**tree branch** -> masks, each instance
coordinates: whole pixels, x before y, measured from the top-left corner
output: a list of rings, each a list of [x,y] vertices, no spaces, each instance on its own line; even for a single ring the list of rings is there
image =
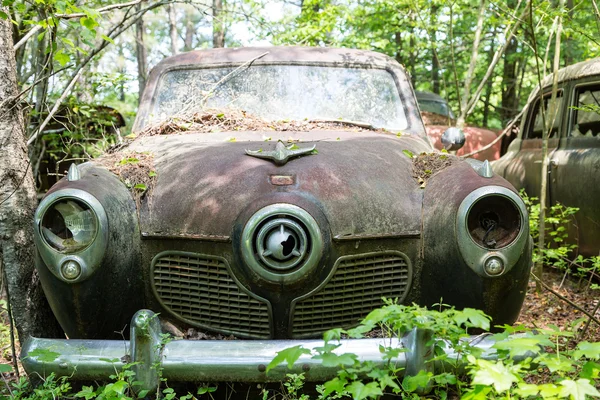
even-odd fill
[[[99,53],[110,43],[109,40],[103,39],[99,46],[98,46],[77,66],[70,79],[65,90],[44,121],[26,142],[28,146],[34,142],[52,118],[64,100],[68,95],[82,72],[83,68]],[[171,0],[163,0],[146,7],[127,17],[121,22],[115,26],[107,36],[112,40],[120,35],[129,28],[143,16],[147,12],[155,8],[171,3]]]
[[[134,6],[143,2],[147,0],[135,0],[125,3],[115,4],[106,6],[95,10],[98,13],[104,13],[111,10],[124,8]],[[75,13],[71,14],[55,14],[54,16],[61,19],[70,19],[86,17],[88,15],[84,13]]]
[[[147,0],[135,0],[130,2],[118,4],[111,5],[100,8],[94,11],[100,14],[117,9],[123,9],[121,8],[132,7]],[[14,50],[17,50],[25,43],[37,32],[42,29],[42,25],[36,25],[14,45]],[[61,19],[69,19],[82,18],[88,15],[84,13],[74,13],[72,14],[55,14],[54,17]]]
[[[589,312],[554,290],[545,283],[532,272],[531,271],[531,276],[540,284],[547,290],[562,300],[576,309],[580,311],[587,316],[593,321],[600,326],[600,320],[594,317],[594,315]]]
[[[508,133],[525,112],[526,108],[524,108],[519,114],[515,116],[503,131],[498,135],[496,139],[489,143],[485,146],[478,149],[467,154],[462,155],[462,157],[467,158],[486,150],[492,147],[499,141]]]

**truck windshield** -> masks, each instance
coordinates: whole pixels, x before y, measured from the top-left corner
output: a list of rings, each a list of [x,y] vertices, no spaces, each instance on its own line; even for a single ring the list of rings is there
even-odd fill
[[[319,119],[356,121],[393,131],[405,130],[408,123],[394,78],[387,70],[379,69],[294,65],[257,65],[243,68],[230,67],[170,70],[160,79],[149,122],[157,122],[175,115],[200,111],[204,109],[232,109],[241,110],[268,120],[312,120]]]

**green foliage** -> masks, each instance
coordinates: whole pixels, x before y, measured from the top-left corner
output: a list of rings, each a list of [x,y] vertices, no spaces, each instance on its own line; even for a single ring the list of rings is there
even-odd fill
[[[403,399],[416,399],[429,392],[429,397],[445,399],[449,397],[465,399],[523,398],[583,399],[600,396],[597,388],[600,371],[600,364],[594,362],[600,358],[600,343],[581,342],[574,347],[571,341],[574,336],[573,332],[552,327],[534,333],[522,327],[505,327],[504,331],[495,335],[496,343],[489,353],[484,354],[467,340],[469,330],[474,328],[489,330],[489,318],[480,311],[469,309],[460,311],[444,306],[438,311],[415,306],[403,306],[386,299],[386,305],[370,313],[358,327],[349,330],[335,329],[324,334],[325,346],[317,348],[311,353],[313,359],[321,360],[325,366],[337,366],[339,371],[336,377],[326,382],[318,388],[319,399],[332,398],[375,399],[385,394],[391,394]],[[433,335],[434,357],[431,361],[445,367],[435,372],[423,370],[414,376],[398,377],[402,370],[396,366],[398,359],[405,350],[400,346],[380,346],[381,358],[390,362],[377,366],[369,362],[361,362],[351,354],[337,354],[336,349],[340,346],[336,343],[344,335],[351,337],[360,337],[375,328],[380,328],[387,336],[400,337],[415,328],[430,330]],[[303,382],[297,375],[293,375],[282,398],[310,400],[306,394],[300,395]],[[495,351],[495,361],[487,358]],[[297,354],[297,346],[292,353]]]
[[[544,265],[556,268],[562,271],[567,275],[573,273],[578,277],[581,285],[584,278],[589,277],[588,288],[596,289],[597,285],[593,284],[591,279],[600,269],[600,256],[586,258],[577,254],[577,245],[568,239],[570,234],[576,234],[575,216],[579,209],[574,207],[568,207],[558,203],[551,206],[546,213],[545,226],[546,246],[543,250],[534,246],[533,257],[533,262],[542,261]],[[524,201],[529,213],[529,221],[530,231],[535,243],[539,235],[540,204],[538,197],[530,197],[522,190],[520,194]]]

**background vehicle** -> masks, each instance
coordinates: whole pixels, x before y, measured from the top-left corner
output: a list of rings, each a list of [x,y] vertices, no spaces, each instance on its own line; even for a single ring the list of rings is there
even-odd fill
[[[549,135],[548,198],[551,204],[556,202],[581,209],[574,217],[569,240],[578,244],[579,252],[585,256],[594,256],[600,253],[600,210],[598,206],[600,199],[600,59],[594,59],[567,67],[558,71],[558,85],[557,102],[553,107],[551,102],[552,76],[546,77],[542,83],[542,91],[536,90],[530,95],[518,138],[511,143],[506,154],[493,165],[494,171],[502,175],[516,187],[525,189],[528,195],[539,197],[542,168],[542,138],[544,126],[540,103],[544,105],[545,117],[551,127]]]
[[[434,93],[418,91],[415,92],[422,118],[426,128],[427,134],[431,139],[435,148],[441,150],[443,147],[441,140],[442,135],[448,127],[455,125],[456,121],[455,117],[450,107],[445,99]],[[460,156],[473,152],[487,145],[497,138],[497,134],[490,130],[482,128],[470,126],[465,126],[463,130],[466,139],[465,144],[456,154]],[[501,143],[499,142],[493,146],[472,156],[474,159],[491,161],[500,158],[500,153]]]

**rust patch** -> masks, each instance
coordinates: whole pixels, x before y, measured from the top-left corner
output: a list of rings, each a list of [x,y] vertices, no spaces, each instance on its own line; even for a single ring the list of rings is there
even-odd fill
[[[272,185],[279,186],[286,186],[293,185],[295,182],[295,176],[291,175],[271,175],[270,177],[270,181]]]
[[[425,188],[428,179],[432,177],[436,173],[454,164],[459,159],[456,156],[445,153],[432,152],[434,153],[422,153],[413,157],[413,176],[417,181],[421,188]]]

